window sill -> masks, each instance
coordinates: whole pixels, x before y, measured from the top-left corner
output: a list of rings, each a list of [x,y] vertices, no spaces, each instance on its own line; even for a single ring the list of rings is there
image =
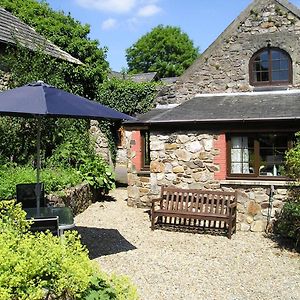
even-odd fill
[[[252,179],[228,179],[224,180],[221,180],[220,183],[222,185],[245,185],[250,186],[248,185],[263,186],[272,186],[270,185],[279,186],[286,186],[290,185],[293,181],[285,180],[284,179],[272,180]]]
[[[150,170],[141,170],[137,172],[137,175],[140,176],[150,176]]]

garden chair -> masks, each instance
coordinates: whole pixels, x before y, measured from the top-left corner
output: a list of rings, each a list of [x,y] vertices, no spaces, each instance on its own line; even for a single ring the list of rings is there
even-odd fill
[[[53,235],[58,236],[60,235],[59,228],[59,217],[57,216],[55,217],[37,217],[33,219],[32,218],[32,223],[30,227],[30,231],[35,232],[41,232],[50,231]]]
[[[24,183],[22,184],[17,184],[16,187],[16,201],[22,203],[22,208],[32,208],[36,207],[36,199],[38,190],[40,190],[40,207],[46,207],[46,200],[44,194],[44,184],[42,183]]]

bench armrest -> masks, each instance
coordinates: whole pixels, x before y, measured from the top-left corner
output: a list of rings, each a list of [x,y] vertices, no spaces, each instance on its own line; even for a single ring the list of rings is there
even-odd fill
[[[228,205],[229,208],[233,208],[237,206],[237,202],[234,202]]]
[[[158,202],[162,200],[162,198],[155,198],[157,199],[152,199],[151,202],[153,204],[156,202]]]

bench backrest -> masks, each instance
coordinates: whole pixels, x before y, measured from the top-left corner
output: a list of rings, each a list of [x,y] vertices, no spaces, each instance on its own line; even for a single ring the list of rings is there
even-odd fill
[[[227,215],[229,210],[228,209],[229,204],[236,202],[236,192],[229,192],[209,190],[189,189],[183,189],[171,187],[162,187],[161,193],[161,197],[160,208],[162,209],[191,212],[210,213],[225,215]]]

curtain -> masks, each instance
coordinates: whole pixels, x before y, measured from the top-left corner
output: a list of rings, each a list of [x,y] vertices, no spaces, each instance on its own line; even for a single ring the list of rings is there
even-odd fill
[[[232,137],[231,140],[231,173],[242,174],[249,174],[249,156],[248,141],[248,137]]]

